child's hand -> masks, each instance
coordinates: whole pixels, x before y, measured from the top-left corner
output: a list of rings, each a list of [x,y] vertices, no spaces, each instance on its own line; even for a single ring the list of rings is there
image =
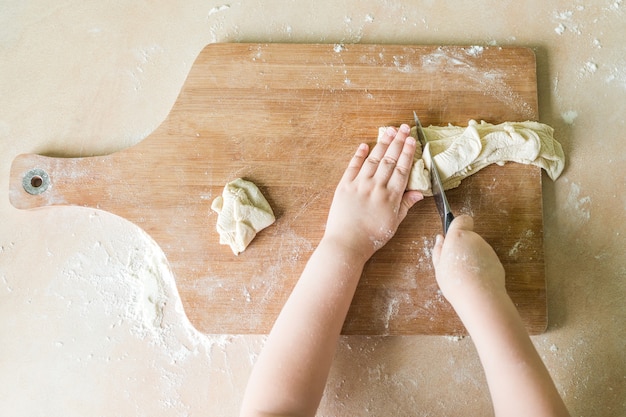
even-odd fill
[[[395,233],[400,223],[405,217],[410,207],[423,198],[422,194],[416,191],[405,191],[412,166],[416,143],[414,138],[409,137],[410,127],[403,124],[398,131],[390,127],[368,157],[368,146],[362,143],[357,150],[337,187],[330,210],[325,232],[324,240],[331,240],[353,254],[367,259],[377,250],[386,244]]]
[[[464,215],[456,218],[452,223],[445,239],[438,235],[432,254],[436,275],[436,279],[443,294],[459,314],[465,311],[473,311],[482,303],[502,296],[506,296],[504,268],[491,246],[481,237],[473,231],[473,218]]]

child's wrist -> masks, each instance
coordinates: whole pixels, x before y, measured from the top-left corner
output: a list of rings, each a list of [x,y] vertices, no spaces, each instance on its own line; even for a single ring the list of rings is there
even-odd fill
[[[337,255],[343,257],[346,262],[357,264],[364,264],[373,254],[375,252],[362,245],[358,245],[355,241],[352,241],[343,237],[333,235],[325,234],[317,247],[327,247]]]
[[[475,328],[483,328],[495,320],[503,319],[510,314],[517,311],[511,299],[505,290],[494,292],[484,292],[472,297],[468,294],[469,297],[463,300],[458,300],[452,303],[453,307],[469,332],[472,333]]]

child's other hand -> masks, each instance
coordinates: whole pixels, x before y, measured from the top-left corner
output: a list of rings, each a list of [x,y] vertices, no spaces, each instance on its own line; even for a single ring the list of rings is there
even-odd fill
[[[390,127],[368,156],[368,146],[362,143],[357,150],[337,187],[330,210],[325,232],[324,240],[330,240],[357,256],[362,256],[366,260],[389,241],[406,215],[408,211],[415,203],[423,198],[422,194],[416,191],[405,191],[412,166],[416,143],[414,138],[409,137],[410,129],[408,125],[402,125],[398,131]]]
[[[443,294],[459,314],[467,310],[472,311],[484,303],[506,295],[504,268],[492,247],[480,236],[473,231],[473,219],[469,216],[463,215],[454,219],[445,238],[438,236],[434,247],[432,256],[438,284]]]

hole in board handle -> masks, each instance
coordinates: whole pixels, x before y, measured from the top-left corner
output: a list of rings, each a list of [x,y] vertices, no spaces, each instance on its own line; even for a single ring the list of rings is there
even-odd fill
[[[41,169],[36,168],[30,170],[24,174],[22,182],[23,187],[26,192],[32,195],[36,195],[40,194],[44,192],[49,188],[50,184],[50,180],[49,175],[45,171]]]

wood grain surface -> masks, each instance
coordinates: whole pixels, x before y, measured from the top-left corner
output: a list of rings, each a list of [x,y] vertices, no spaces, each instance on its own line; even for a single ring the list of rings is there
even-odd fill
[[[212,44],[200,53],[169,116],[154,132],[136,146],[105,156],[82,158],[53,158],[37,155],[19,155],[11,169],[10,200],[14,206],[24,209],[56,205],[76,205],[106,210],[134,222],[152,236],[166,254],[176,280],[186,313],[198,330],[207,333],[267,333],[322,234],[334,188],[359,142],[375,143],[378,126],[411,124],[414,109],[424,125],[467,124],[469,118],[493,123],[538,119],[535,57],[530,49],[514,47],[457,47],[382,45],[232,44]],[[437,288],[430,256],[435,237],[441,227],[433,200],[428,199],[415,205],[391,242],[367,263],[343,330],[344,334],[391,335],[432,334],[464,334],[464,328]],[[517,164],[489,167],[472,176],[447,195],[455,213],[473,214],[477,229],[496,250],[506,269],[508,290],[531,334],[543,332],[547,324],[543,245],[541,173],[537,167]],[[274,209],[278,222],[260,233],[245,252],[235,257],[227,246],[219,245],[211,203],[225,184],[238,176],[256,182]],[[21,182],[26,172],[35,168],[44,170],[50,178],[50,188],[38,195],[27,194]]]

